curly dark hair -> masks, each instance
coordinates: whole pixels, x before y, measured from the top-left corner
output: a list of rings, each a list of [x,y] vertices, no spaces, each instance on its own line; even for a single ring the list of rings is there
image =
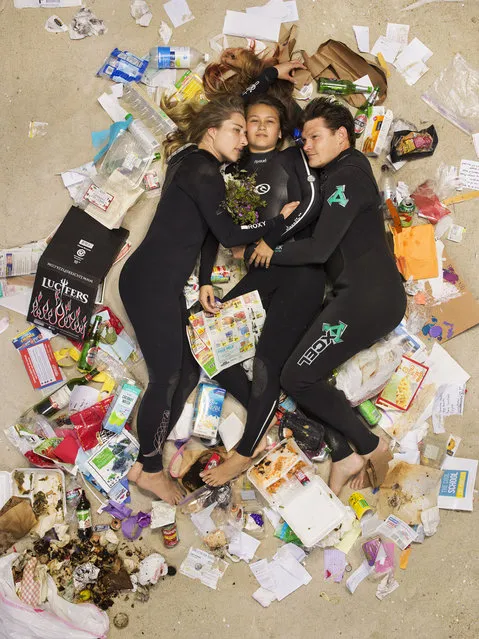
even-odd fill
[[[327,128],[334,132],[342,126],[347,130],[348,138],[351,147],[355,148],[356,139],[354,131],[354,119],[348,108],[335,99],[321,97],[313,100],[307,105],[303,112],[301,120],[301,128],[303,128],[305,123],[316,118],[322,118]]]

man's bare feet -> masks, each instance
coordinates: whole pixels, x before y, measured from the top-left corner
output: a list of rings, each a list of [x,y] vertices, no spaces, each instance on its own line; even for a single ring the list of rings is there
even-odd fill
[[[358,474],[364,466],[364,459],[356,453],[352,453],[347,457],[339,461],[332,463],[328,485],[337,496],[351,477]]]
[[[371,486],[371,482],[365,468],[365,466],[358,474],[351,479],[350,486],[353,490],[360,490]]]
[[[143,464],[137,461],[134,464],[130,470],[127,476],[128,480],[136,484],[141,473],[143,468]]]
[[[251,463],[251,457],[244,457],[235,451],[232,456],[218,466],[210,470],[206,470],[199,474],[200,476],[207,485],[215,487],[223,485],[239,475],[249,467]]]
[[[167,471],[163,470],[162,471],[155,473],[140,472],[136,480],[138,487],[151,492],[161,499],[172,505],[178,504],[183,497],[183,495],[178,485],[169,475]]]

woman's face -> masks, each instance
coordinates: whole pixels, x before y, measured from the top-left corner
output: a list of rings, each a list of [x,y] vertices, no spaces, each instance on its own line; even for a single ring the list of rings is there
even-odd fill
[[[246,124],[244,116],[239,113],[232,113],[229,119],[225,120],[220,127],[209,129],[209,132],[212,138],[212,144],[215,156],[222,162],[238,162],[244,147],[247,145],[246,130]]]
[[[275,149],[278,141],[281,137],[280,118],[276,108],[263,104],[257,104],[247,108],[246,127],[249,151],[253,153],[262,153]]]

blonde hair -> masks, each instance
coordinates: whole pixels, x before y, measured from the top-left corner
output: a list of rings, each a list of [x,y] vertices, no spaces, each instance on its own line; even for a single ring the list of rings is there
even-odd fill
[[[162,101],[162,108],[173,120],[179,128],[173,133],[168,135],[163,144],[165,158],[169,157],[182,146],[188,143],[199,144],[209,128],[219,128],[226,120],[230,119],[233,113],[238,113],[244,116],[244,107],[242,98],[237,95],[227,95],[221,99],[214,99],[205,104],[194,100],[176,103],[166,97]]]

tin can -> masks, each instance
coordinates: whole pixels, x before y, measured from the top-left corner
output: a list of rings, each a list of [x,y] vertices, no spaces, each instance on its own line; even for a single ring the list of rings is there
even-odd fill
[[[176,523],[172,523],[172,524],[162,527],[163,540],[165,547],[170,548],[175,547],[179,542]]]
[[[380,411],[374,404],[371,400],[367,400],[358,405],[358,410],[361,415],[366,421],[370,426],[374,426],[380,422],[382,415]]]
[[[403,198],[398,206],[398,214],[407,214],[412,216],[416,211],[416,206],[414,201],[411,197]]]
[[[354,511],[358,519],[361,520],[363,516],[367,513],[372,514],[372,509],[367,502],[365,498],[360,492],[356,492],[351,494],[349,498],[349,504]]]

